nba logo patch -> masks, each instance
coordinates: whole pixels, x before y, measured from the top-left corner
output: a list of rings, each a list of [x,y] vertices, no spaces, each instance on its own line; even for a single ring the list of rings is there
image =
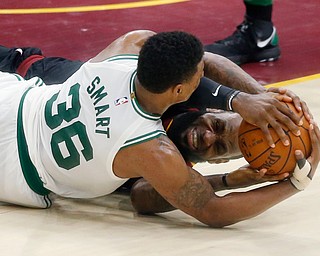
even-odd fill
[[[114,103],[116,107],[117,106],[127,103],[128,103],[128,98],[127,97],[124,97],[120,98],[116,100],[115,101]]]

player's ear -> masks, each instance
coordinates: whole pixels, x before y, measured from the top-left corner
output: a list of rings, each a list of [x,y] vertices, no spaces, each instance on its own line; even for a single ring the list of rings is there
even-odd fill
[[[173,87],[172,86],[174,101],[177,103],[182,102],[187,100],[188,92],[188,91],[185,84],[178,84]]]
[[[183,86],[182,84],[178,84],[173,87],[173,92],[176,97],[178,97],[182,94],[183,90]]]

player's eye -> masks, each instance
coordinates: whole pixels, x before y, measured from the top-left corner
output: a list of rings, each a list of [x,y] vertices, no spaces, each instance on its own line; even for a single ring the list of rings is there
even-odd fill
[[[227,152],[227,148],[226,144],[222,141],[220,140],[216,140],[214,144],[214,149],[216,153],[216,155],[219,155],[217,156],[225,154]]]
[[[214,121],[213,120],[213,125],[212,123],[214,131],[218,134],[222,134],[225,128],[225,125],[224,121],[218,119]]]

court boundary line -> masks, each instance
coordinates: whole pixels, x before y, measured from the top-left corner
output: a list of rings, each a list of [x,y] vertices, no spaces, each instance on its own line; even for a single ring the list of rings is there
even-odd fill
[[[283,81],[270,84],[269,84],[265,86],[266,88],[273,87],[281,87],[290,86],[295,84],[309,81],[313,80],[320,79],[320,73],[317,74],[306,76],[299,78],[292,79]]]
[[[37,8],[15,9],[0,9],[0,15],[3,14],[7,15],[10,14],[34,14],[55,13],[59,13],[80,12],[84,12],[103,11],[110,10],[127,9],[147,7],[153,6],[164,5],[187,2],[191,0],[148,0],[146,1],[138,1],[132,2],[101,5],[83,6],[69,7]]]

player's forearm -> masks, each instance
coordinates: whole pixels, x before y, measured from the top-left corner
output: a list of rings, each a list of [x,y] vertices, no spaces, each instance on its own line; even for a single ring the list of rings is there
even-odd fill
[[[176,209],[161,196],[147,181],[142,178],[135,183],[131,189],[131,193],[130,195],[132,204],[136,211],[140,213],[145,214],[158,213],[171,211]],[[222,179],[223,175],[221,173],[216,175],[210,175],[205,177],[216,192],[223,190],[231,188],[226,186]]]
[[[264,212],[270,208],[292,196],[298,192],[291,184],[289,180],[279,183],[263,187],[246,192],[237,192],[228,194],[218,199],[213,199],[208,204],[205,211],[213,213],[203,222],[213,227],[222,227],[237,223],[254,217]]]
[[[246,192],[240,192],[230,193],[220,198],[214,197],[202,211],[206,217],[205,219],[199,218],[200,221],[212,227],[218,228],[234,224],[241,221],[254,217],[258,215],[277,204],[299,192],[287,181],[275,184],[259,188]],[[131,191],[131,198],[133,206],[137,212],[144,214],[158,213],[170,211],[176,209],[163,198],[147,181],[140,179],[133,187]],[[210,184],[214,189],[216,191],[225,189],[225,188],[220,175],[212,175],[206,177]]]
[[[205,77],[202,77],[199,85],[188,100],[183,104],[186,106],[192,108],[197,108],[201,110],[204,110],[208,108],[221,109],[225,110],[229,110],[229,100],[232,96],[237,94],[237,91],[229,87],[224,86],[217,83],[212,80]]]
[[[237,65],[226,58],[215,54],[209,53],[205,53],[204,59],[205,61],[205,69],[204,67],[205,76],[219,83],[232,88],[249,93],[255,94],[257,93],[261,93],[267,90],[261,85],[253,78]]]

